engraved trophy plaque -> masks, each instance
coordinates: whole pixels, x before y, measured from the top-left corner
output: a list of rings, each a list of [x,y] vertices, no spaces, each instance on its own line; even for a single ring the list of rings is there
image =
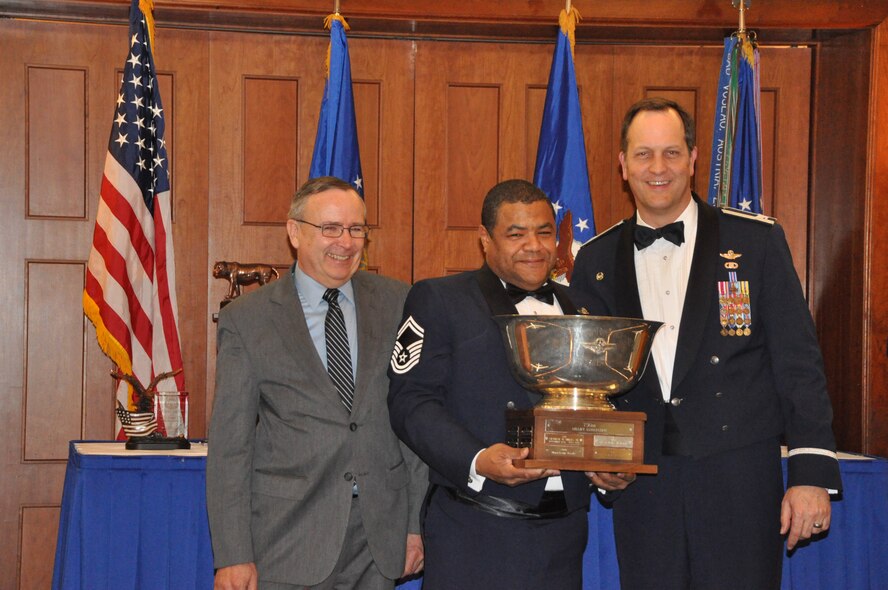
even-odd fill
[[[644,465],[644,412],[618,412],[607,397],[619,395],[634,386],[642,374],[648,359],[654,335],[663,324],[639,319],[582,315],[548,316],[502,315],[494,318],[501,328],[513,374],[522,386],[540,392],[544,398],[531,410],[506,409],[507,445],[531,448],[528,458],[513,462],[517,467],[610,472],[657,473],[656,465]]]

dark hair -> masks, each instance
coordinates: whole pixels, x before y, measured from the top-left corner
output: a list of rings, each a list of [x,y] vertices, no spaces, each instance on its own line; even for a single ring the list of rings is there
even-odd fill
[[[682,122],[684,129],[685,141],[689,151],[693,150],[696,144],[695,133],[695,127],[693,118],[676,102],[662,97],[653,97],[640,100],[631,106],[624,117],[621,130],[621,151],[626,152],[628,148],[628,129],[635,117],[642,111],[664,111],[673,110],[678,114]]]
[[[495,227],[499,208],[503,203],[516,203],[529,204],[539,201],[547,201],[555,217],[554,209],[546,194],[539,188],[526,180],[516,179],[499,182],[486,195],[483,202],[481,216],[481,224],[490,232]]]
[[[336,189],[353,192],[357,195],[358,194],[354,187],[349,183],[336,177],[328,176],[323,176],[310,179],[303,184],[297,191],[291,200],[288,215],[288,219],[295,219],[300,218],[308,198],[316,194],[332,189]]]

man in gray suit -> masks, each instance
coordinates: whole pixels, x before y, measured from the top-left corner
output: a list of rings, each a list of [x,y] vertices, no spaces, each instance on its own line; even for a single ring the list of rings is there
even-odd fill
[[[368,230],[364,202],[346,181],[323,176],[303,184],[292,200],[286,230],[299,259],[289,275],[232,302],[221,311],[219,319],[215,402],[210,426],[207,468],[207,501],[216,570],[216,590],[318,588],[392,589],[395,579],[421,571],[423,556],[418,513],[426,487],[427,469],[392,433],[386,404],[388,359],[395,340],[407,286],[393,280],[357,270]]]

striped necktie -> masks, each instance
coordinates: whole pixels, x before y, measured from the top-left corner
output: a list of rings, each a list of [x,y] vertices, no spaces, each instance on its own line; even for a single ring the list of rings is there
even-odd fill
[[[351,356],[343,313],[338,301],[340,291],[336,289],[327,289],[322,297],[328,304],[328,309],[325,321],[325,333],[327,364],[327,371],[338,391],[341,401],[348,411],[351,412],[354,394],[354,380],[352,369]]]

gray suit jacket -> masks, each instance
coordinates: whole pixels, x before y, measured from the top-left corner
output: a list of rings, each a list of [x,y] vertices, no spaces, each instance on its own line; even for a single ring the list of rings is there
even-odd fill
[[[382,575],[395,579],[403,572],[406,534],[419,532],[418,513],[426,487],[427,469],[392,433],[386,402],[388,383],[386,372],[407,290],[406,284],[360,271],[353,278],[359,334],[354,406],[350,416],[343,406],[311,340],[291,274],[238,299],[221,310],[218,327],[215,402],[210,426],[207,468],[207,502],[216,568],[255,561],[261,581],[303,585],[317,584],[333,571],[343,543],[352,499],[353,478],[359,482],[361,513],[371,553]]]

